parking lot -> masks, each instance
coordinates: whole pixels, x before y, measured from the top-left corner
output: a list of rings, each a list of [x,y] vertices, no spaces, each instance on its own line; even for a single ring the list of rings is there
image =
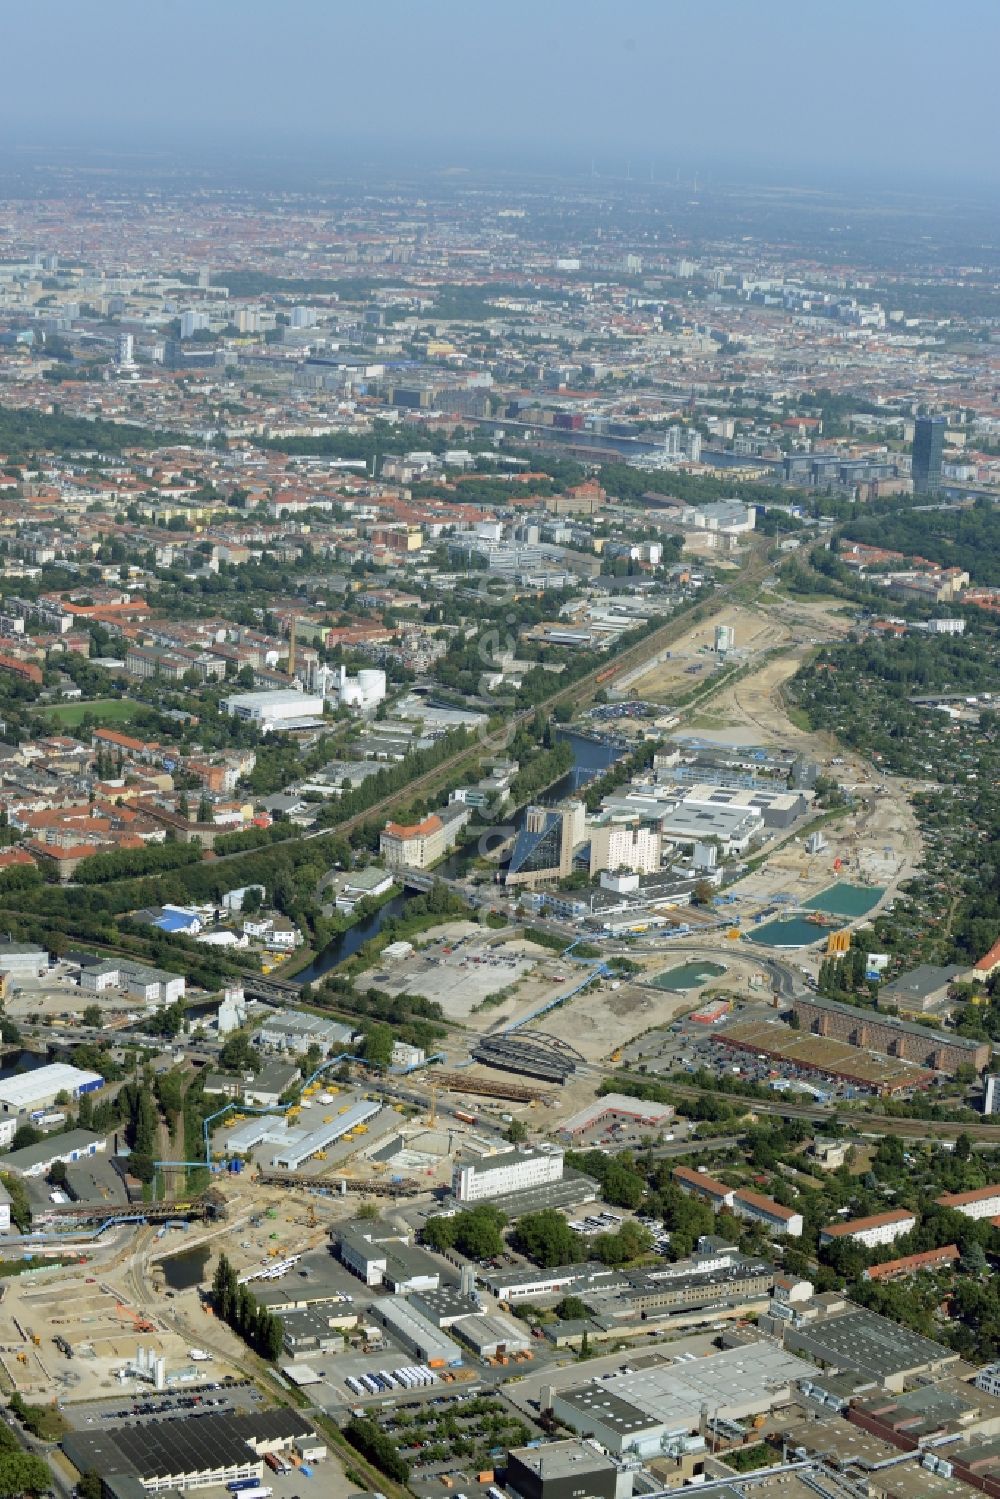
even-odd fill
[[[509,1447],[521,1445],[535,1434],[520,1412],[501,1395],[490,1391],[474,1395],[449,1395],[415,1406],[397,1406],[376,1416],[381,1429],[391,1437],[401,1456],[411,1465],[410,1487],[428,1499],[457,1499],[457,1495],[480,1489],[478,1476],[503,1460]]]
[[[202,1414],[246,1411],[262,1401],[261,1396],[248,1380],[231,1383],[214,1383],[187,1390],[180,1388],[164,1392],[132,1387],[113,1397],[80,1403],[64,1402],[63,1413],[67,1421],[77,1430],[96,1425],[107,1427],[142,1425],[154,1420],[183,1418],[188,1419]]]
[[[623,1051],[623,1062],[655,1076],[680,1075],[704,1070],[721,1079],[725,1077],[772,1087],[785,1083],[805,1099],[848,1102],[872,1091],[863,1087],[860,1079],[849,1081],[830,1076],[781,1057],[726,1046],[721,1039],[730,1024],[741,1034],[751,1021],[773,1025],[779,1019],[772,1007],[753,1004],[734,1007],[733,1013],[720,1026],[707,1026],[684,1020],[645,1035]],[[893,1070],[897,1063],[858,1048],[848,1048],[847,1057],[856,1063],[861,1074],[869,1067],[873,1077]],[[799,1033],[783,1027],[789,1041],[793,1043]]]

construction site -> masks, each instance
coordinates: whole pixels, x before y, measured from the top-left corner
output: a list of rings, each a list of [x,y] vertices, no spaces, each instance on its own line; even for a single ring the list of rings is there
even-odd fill
[[[98,1399],[116,1390],[196,1388],[207,1382],[239,1377],[238,1362],[212,1356],[145,1303],[141,1309],[101,1273],[89,1275],[82,1269],[54,1265],[6,1279],[0,1310],[0,1367],[7,1389],[29,1400],[76,1402]]]

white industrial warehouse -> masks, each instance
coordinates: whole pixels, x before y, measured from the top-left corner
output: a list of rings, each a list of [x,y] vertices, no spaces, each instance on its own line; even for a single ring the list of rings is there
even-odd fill
[[[24,1074],[20,1074],[0,1081],[0,1112],[10,1115],[19,1115],[51,1107],[62,1092],[74,1099],[103,1087],[104,1078],[99,1074],[62,1063],[51,1063]]]
[[[372,1303],[370,1310],[402,1346],[433,1367],[440,1365],[456,1366],[462,1363],[462,1349],[427,1318],[413,1308],[403,1295],[380,1298]]]
[[[768,1411],[789,1400],[793,1384],[816,1373],[814,1366],[763,1339],[700,1358],[680,1358],[560,1391],[552,1397],[552,1414],[582,1435],[593,1436],[611,1453],[633,1452],[646,1457],[658,1455],[667,1440],[678,1433],[698,1431],[705,1409],[716,1417],[737,1421]]]
[[[309,726],[322,721],[324,704],[322,697],[314,696],[293,689],[282,688],[233,694],[220,701],[222,711],[246,721],[255,723],[265,732],[299,726]]]
[[[274,1157],[273,1164],[276,1168],[294,1171],[320,1151],[339,1140],[350,1131],[367,1122],[380,1112],[382,1105],[378,1101],[362,1100],[346,1108],[345,1112],[301,1137],[296,1143],[289,1144],[285,1149]]]

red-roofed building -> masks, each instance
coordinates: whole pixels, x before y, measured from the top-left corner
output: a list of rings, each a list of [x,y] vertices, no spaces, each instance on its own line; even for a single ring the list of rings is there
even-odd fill
[[[8,671],[35,685],[42,686],[43,676],[41,669],[32,663],[2,653],[0,657],[0,669]]]
[[[426,869],[454,847],[460,830],[470,815],[469,808],[449,808],[446,819],[433,813],[417,824],[407,826],[389,821],[380,835],[380,851],[388,868]]]
[[[110,729],[98,729],[93,732],[91,741],[93,749],[104,749],[121,758],[149,764],[159,762],[162,752],[158,743],[147,743]]]
[[[892,1242],[897,1238],[911,1231],[916,1225],[916,1217],[910,1210],[898,1209],[868,1216],[830,1224],[820,1230],[819,1241],[821,1246],[842,1239],[854,1240],[869,1248]]]
[[[764,1224],[769,1232],[796,1237],[801,1236],[804,1224],[802,1214],[789,1208],[766,1196],[747,1188],[739,1188],[733,1194],[733,1210],[742,1218]]]
[[[732,1207],[735,1193],[734,1189],[705,1173],[683,1166],[673,1168],[672,1176],[677,1185],[684,1191],[708,1201],[713,1208]]]
[[[934,1200],[938,1206],[959,1212],[964,1216],[972,1219],[993,1218],[1000,1215],[1000,1184],[993,1184],[981,1188],[955,1193],[943,1194]]]
[[[998,939],[989,950],[973,966],[971,974],[972,979],[985,982],[1000,970],[1000,939]]]
[[[960,1251],[956,1245],[951,1244],[868,1267],[863,1274],[863,1279],[879,1282],[900,1279],[923,1270],[945,1269],[960,1259]]]
[[[26,850],[21,848],[12,848],[0,852],[0,872],[17,867],[37,867],[36,862]]]

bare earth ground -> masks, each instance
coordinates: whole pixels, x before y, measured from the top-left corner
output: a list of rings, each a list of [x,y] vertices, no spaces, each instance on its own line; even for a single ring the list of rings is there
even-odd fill
[[[714,653],[715,628],[719,625],[732,625],[736,632],[735,649],[726,660],[727,665],[738,664],[757,653],[774,648],[790,638],[789,628],[743,606],[730,605],[720,609],[685,634],[671,647],[669,658],[658,661],[652,668],[621,679],[616,685],[619,689],[628,688],[646,701],[669,700],[674,696],[708,682],[713,671],[721,667],[723,659]],[[702,669],[697,674],[687,669],[698,664]]]

